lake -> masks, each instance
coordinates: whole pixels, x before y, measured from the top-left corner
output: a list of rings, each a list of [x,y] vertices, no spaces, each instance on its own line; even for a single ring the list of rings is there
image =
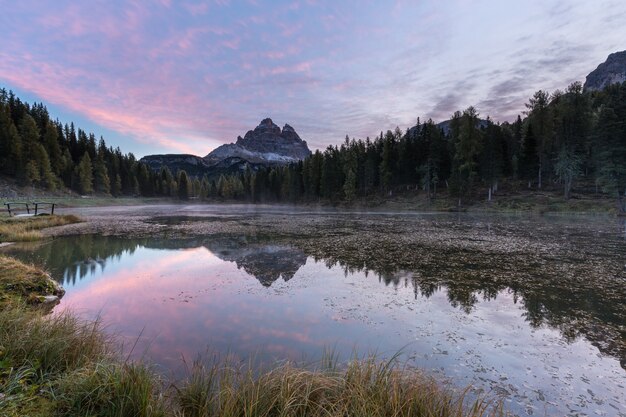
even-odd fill
[[[457,386],[472,385],[476,391],[503,398],[507,409],[519,415],[626,415],[626,298],[626,239],[623,222],[616,218],[435,215],[358,214],[361,223],[352,215],[333,213],[321,235],[337,234],[319,244],[312,238],[262,232],[187,236],[181,233],[158,233],[151,237],[134,238],[90,235],[60,237],[43,243],[16,245],[2,250],[23,260],[44,266],[68,291],[54,312],[69,308],[87,318],[101,317],[109,332],[118,336],[128,354],[154,363],[164,374],[183,375],[183,358],[189,362],[200,354],[230,353],[244,360],[252,357],[261,362],[290,359],[306,363],[314,362],[330,349],[343,361],[355,354],[375,353],[383,359],[401,351],[403,360]],[[408,241],[402,256],[387,257],[389,242],[403,237],[383,228],[372,238],[373,225],[422,222],[419,229],[451,244],[416,245]],[[146,223],[191,228],[221,220],[188,213],[184,215],[151,217]],[[341,230],[361,227],[367,238],[380,241],[380,250],[369,249],[366,258],[358,256],[358,245],[343,240]],[[490,240],[489,250],[470,242]]]

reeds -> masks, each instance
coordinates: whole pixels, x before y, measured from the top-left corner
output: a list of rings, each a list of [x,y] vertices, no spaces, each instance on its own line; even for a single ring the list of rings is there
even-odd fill
[[[481,399],[466,400],[467,391],[455,392],[445,389],[433,379],[420,371],[403,366],[394,358],[388,361],[380,361],[374,355],[360,359],[356,358],[344,367],[321,368],[299,366],[290,362],[279,365],[270,370],[260,372],[249,365],[238,366],[232,361],[215,361],[209,364],[195,361],[186,380],[176,386],[172,399],[179,416],[192,417],[230,416],[263,417],[381,416],[411,417],[426,416],[469,416],[502,415],[499,404],[487,402]]]

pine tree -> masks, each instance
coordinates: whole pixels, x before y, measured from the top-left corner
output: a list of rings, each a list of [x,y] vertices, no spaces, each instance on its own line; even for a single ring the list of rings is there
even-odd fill
[[[178,174],[178,197],[182,200],[188,200],[190,193],[190,185],[188,176],[185,170],[181,170]]]
[[[39,172],[39,168],[34,160],[30,159],[27,163],[24,169],[24,184],[29,186],[32,185],[37,185],[41,180]]]
[[[22,166],[22,141],[17,129],[12,119],[9,106],[5,104],[0,104],[0,171],[5,174],[16,177]]]
[[[78,189],[81,194],[89,194],[93,192],[93,178],[91,158],[87,152],[85,152],[79,162],[76,169],[76,174],[78,181]]]
[[[570,198],[572,185],[574,178],[581,173],[580,172],[582,163],[581,158],[577,155],[572,146],[563,145],[557,157],[554,167],[555,172],[559,180],[563,183],[564,189],[564,196],[566,200]]]
[[[50,161],[47,152],[42,144],[37,143],[34,147],[34,160],[39,171],[39,178],[40,184],[44,186],[47,190],[55,190],[57,187],[57,179],[52,171]]]
[[[528,180],[528,188],[530,188],[532,181],[535,177],[535,174],[539,165],[538,161],[536,140],[533,129],[533,125],[529,122],[524,139],[522,149],[522,154],[521,163],[524,179]]]
[[[61,157],[62,155],[61,149],[59,145],[58,138],[58,134],[56,126],[50,121],[48,121],[45,128],[44,139],[45,147],[50,160],[51,168],[55,176],[60,176],[62,171],[63,162]]]
[[[461,204],[462,198],[469,193],[471,189],[476,176],[478,167],[477,158],[480,152],[482,143],[482,135],[477,126],[478,125],[479,115],[474,107],[470,107],[464,111],[460,121],[458,142],[456,143],[455,162],[456,169],[455,186],[458,198],[459,207]]]
[[[388,131],[383,140],[382,159],[380,165],[380,172],[381,186],[385,192],[389,191],[391,184],[392,180],[393,158],[394,137],[392,131]]]
[[[122,189],[122,182],[121,178],[119,174],[115,174],[115,181],[113,182],[112,191],[113,196],[117,197],[121,195]]]
[[[536,143],[537,167],[537,187],[542,188],[543,181],[541,176],[547,169],[548,156],[550,151],[550,143],[551,129],[550,122],[551,118],[549,104],[550,104],[549,93],[539,90],[533,96],[526,105],[530,119],[534,126],[534,131]]]
[[[24,114],[19,125],[19,136],[21,137],[22,147],[22,154],[24,158],[18,166],[18,177],[21,177],[21,182],[27,185],[36,185],[41,181],[40,170],[36,158],[38,151],[37,147],[39,138],[39,134],[35,120],[28,114]],[[25,164],[26,164],[26,169],[20,176],[19,168]]]
[[[626,128],[613,108],[608,108],[604,107],[600,112],[597,123],[596,132],[596,142],[598,147],[595,160],[597,180],[601,186],[603,191],[616,197],[618,204],[618,210],[622,213],[626,212]]]
[[[356,198],[357,186],[357,179],[356,175],[352,169],[348,169],[346,174],[346,178],[344,183],[343,190],[345,197],[346,201],[351,202]]]
[[[99,151],[96,160],[94,164],[94,183],[96,192],[107,194],[111,193],[110,179],[108,175],[108,171],[104,159],[104,151]]]
[[[480,157],[480,169],[483,180],[487,183],[488,191],[488,201],[491,201],[493,195],[497,189],[499,177],[502,175],[504,155],[503,150],[502,130],[500,126],[496,125],[489,121],[483,135],[484,136],[483,145]]]

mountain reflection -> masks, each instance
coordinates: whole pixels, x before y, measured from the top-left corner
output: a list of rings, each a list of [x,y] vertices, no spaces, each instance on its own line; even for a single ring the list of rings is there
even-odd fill
[[[365,263],[354,261],[338,247],[328,256],[312,255],[291,245],[271,242],[266,239],[248,236],[177,240],[167,239],[134,239],[89,235],[61,238],[37,245],[17,245],[4,249],[12,255],[44,267],[63,285],[70,286],[128,255],[141,247],[160,250],[177,250],[203,247],[225,262],[232,262],[259,281],[262,286],[269,287],[280,278],[289,282],[310,257],[330,268],[342,267],[344,275],[362,273],[367,277],[373,276],[385,286],[412,288],[416,300],[422,297],[427,298],[445,289],[450,305],[469,313],[480,300],[493,300],[504,291],[512,294],[514,302],[522,307],[525,320],[534,328],[546,326],[556,329],[570,342],[582,337],[588,340],[602,352],[618,358],[626,370],[626,345],[625,307],[623,303],[606,302],[605,291],[612,291],[600,285],[595,286],[583,285],[569,279],[547,279],[543,277],[532,277],[520,270],[516,271],[503,267],[500,275],[481,267],[479,256],[467,258],[468,254],[462,260],[466,268],[458,267],[454,253],[439,254],[442,258],[415,271],[406,271],[393,264],[393,260],[371,260]]]

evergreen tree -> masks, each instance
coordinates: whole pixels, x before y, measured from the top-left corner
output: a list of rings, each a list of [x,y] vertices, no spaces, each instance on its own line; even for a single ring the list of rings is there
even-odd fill
[[[58,140],[58,132],[56,126],[50,121],[48,121],[45,127],[44,140],[46,150],[50,160],[51,168],[55,176],[60,176],[62,171],[63,165],[61,148],[60,148]]]
[[[110,180],[104,158],[104,151],[99,151],[96,160],[94,164],[94,183],[96,192],[107,194],[111,194],[111,189]]]
[[[460,207],[462,198],[468,194],[477,175],[477,158],[481,149],[482,136],[478,126],[479,115],[474,107],[470,107],[464,111],[460,121],[458,142],[456,143],[455,162],[455,186]]]
[[[190,193],[190,185],[188,176],[186,171],[182,170],[178,172],[178,195],[179,199],[184,200],[188,200]]]
[[[11,117],[10,107],[6,104],[0,103],[0,172],[12,176],[17,176],[21,166],[22,160],[22,141],[17,129]]]
[[[484,132],[484,138],[480,158],[480,169],[483,180],[487,183],[488,191],[488,200],[491,201],[493,195],[497,190],[499,180],[502,174],[504,157],[502,130],[499,126],[489,122]]]
[[[122,189],[122,182],[121,178],[119,174],[115,174],[115,181],[113,182],[112,191],[113,196],[117,197],[121,195]]]
[[[547,164],[550,147],[551,128],[550,123],[551,118],[549,104],[549,93],[539,90],[533,96],[526,105],[530,119],[534,126],[534,132],[536,144],[537,163],[537,187],[542,189],[543,180],[542,175],[547,169]]]
[[[581,160],[570,145],[562,145],[561,149],[558,154],[554,168],[556,175],[563,184],[564,188],[564,195],[565,199],[570,199],[572,184],[575,177],[580,174],[581,164]]]
[[[537,148],[536,140],[533,129],[533,125],[529,122],[524,139],[522,149],[523,152],[521,162],[524,179],[528,180],[528,188],[530,188],[538,168],[539,164],[536,150]]]
[[[21,137],[22,147],[22,154],[23,158],[19,162],[17,175],[21,178],[22,183],[29,185],[37,185],[41,179],[40,174],[40,169],[36,157],[39,155],[37,147],[39,138],[39,132],[35,120],[28,114],[24,114],[19,125],[19,136]],[[23,166],[26,164],[27,169],[20,175],[19,168]]]
[[[39,172],[38,177],[40,181],[34,184],[39,185],[45,186],[44,187],[49,190],[55,190],[57,187],[57,180],[55,176],[52,171],[50,161],[47,153],[45,149],[42,144],[36,143],[33,149],[34,156],[33,154],[35,164]]]
[[[78,189],[81,194],[89,194],[93,192],[93,175],[91,159],[88,153],[86,151],[82,157],[76,169],[77,169],[76,175],[78,180]]]
[[[356,175],[352,169],[348,169],[346,174],[346,178],[343,186],[343,190],[345,197],[346,201],[350,202],[354,200],[356,196],[357,188],[357,180]]]
[[[389,189],[391,185],[392,178],[393,160],[394,134],[390,131],[387,131],[386,135],[385,135],[383,140],[382,159],[380,163],[380,172],[381,186],[385,192],[390,191]],[[381,135],[382,138],[382,132]]]
[[[601,186],[603,191],[608,193],[616,197],[618,204],[618,210],[622,213],[626,212],[626,127],[613,108],[604,107],[600,112],[598,119],[596,131],[596,142],[598,147],[596,157],[596,173],[598,182]]]

